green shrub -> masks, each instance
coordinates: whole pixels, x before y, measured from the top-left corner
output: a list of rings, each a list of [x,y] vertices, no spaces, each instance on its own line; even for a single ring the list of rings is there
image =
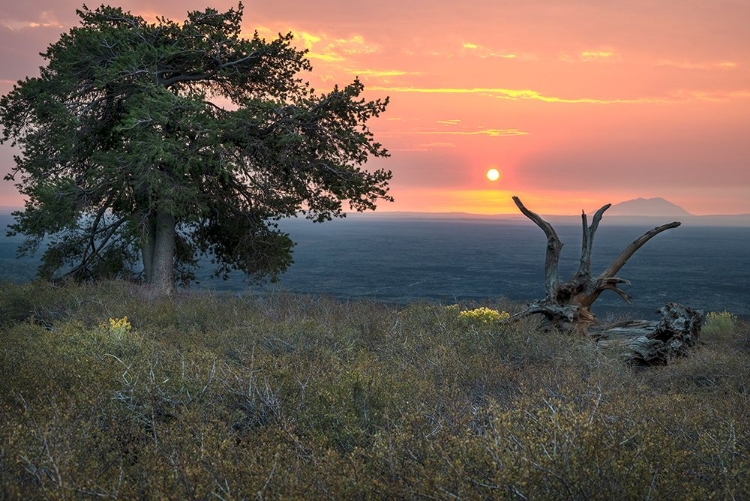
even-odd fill
[[[508,312],[495,310],[487,307],[480,307],[475,309],[460,311],[459,318],[468,323],[490,324],[491,323],[509,319],[510,315]]]
[[[737,320],[736,316],[726,311],[721,312],[709,312],[706,316],[705,324],[702,329],[702,333],[710,336],[714,335],[731,334],[734,330],[736,326]]]
[[[0,499],[61,499],[65,498],[274,499],[466,498],[471,499],[750,499],[746,474],[750,466],[750,328],[740,318],[675,364],[646,370],[630,369],[613,354],[586,340],[541,332],[535,319],[484,322],[484,314],[460,318],[461,309],[418,303],[403,307],[278,294],[256,298],[184,293],[169,301],[151,299],[146,291],[113,281],[93,286],[34,284],[4,288],[0,297],[2,311],[14,312],[0,326]],[[514,304],[500,303],[483,307],[492,311],[514,311]]]

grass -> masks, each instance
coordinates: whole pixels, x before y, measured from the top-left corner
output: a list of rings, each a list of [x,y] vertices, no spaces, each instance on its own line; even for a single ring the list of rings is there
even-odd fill
[[[284,295],[258,298],[182,293],[173,301],[154,300],[129,284],[113,282],[94,286],[0,285],[0,499],[499,499],[750,499],[750,326],[726,312],[709,316],[700,347],[673,365],[646,369],[628,368],[617,351],[581,339],[541,333],[533,319],[508,325],[492,312],[515,312],[519,306],[505,302],[457,307],[417,304],[404,307]]]

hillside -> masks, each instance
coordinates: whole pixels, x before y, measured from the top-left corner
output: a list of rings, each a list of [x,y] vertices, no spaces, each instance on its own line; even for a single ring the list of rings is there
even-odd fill
[[[726,313],[708,318],[700,349],[668,366],[637,370],[624,366],[615,347],[541,331],[535,319],[503,323],[501,314],[467,305],[444,307],[422,303],[401,307],[373,302],[338,302],[315,296],[274,295],[261,298],[181,293],[172,300],[153,300],[144,289],[118,282],[89,286],[6,285],[0,287],[0,482],[0,499],[668,499],[750,499],[750,391],[750,328]],[[503,301],[486,304],[494,310],[516,311],[519,306]]]

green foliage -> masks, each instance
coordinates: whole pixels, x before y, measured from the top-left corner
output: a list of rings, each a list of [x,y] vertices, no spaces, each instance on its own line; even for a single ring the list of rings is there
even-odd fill
[[[388,156],[366,125],[386,109],[387,100],[367,101],[361,97],[364,88],[359,80],[318,95],[299,75],[312,69],[304,51],[293,48],[291,33],[267,42],[256,33],[249,39],[240,37],[243,4],[222,13],[210,8],[190,13],[182,25],[160,17],[154,25],[117,7],[78,10],[81,25],[64,34],[41,55],[48,61],[40,76],[19,81],[0,101],[1,142],[8,142],[20,149],[13,172],[7,176],[27,199],[25,210],[17,213],[10,232],[28,237],[20,252],[33,252],[43,240],[46,246],[40,275],[46,279],[67,275],[79,280],[136,277],[143,262],[146,282],[154,283],[168,279],[175,264],[179,279],[190,282],[197,255],[207,254],[215,258],[217,276],[236,269],[258,279],[282,273],[291,263],[292,240],[275,226],[275,221],[301,213],[318,222],[344,215],[343,201],[356,211],[374,210],[379,199],[391,200],[387,193],[391,173],[383,170],[367,171],[361,167],[369,158]],[[161,244],[162,240],[174,241],[174,250]]]
[[[706,316],[705,324],[702,328],[702,334],[711,336],[714,335],[731,334],[736,327],[737,320],[736,316],[726,311],[721,312],[709,312]]]
[[[508,312],[491,309],[487,307],[481,307],[470,310],[459,311],[459,318],[468,323],[490,324],[491,323],[509,319],[510,315]]]
[[[417,498],[520,499],[742,499],[750,497],[746,476],[750,465],[750,325],[735,317],[731,332],[704,338],[706,342],[673,365],[646,369],[629,368],[614,354],[582,339],[542,333],[533,320],[476,322],[459,317],[460,308],[415,303],[404,307],[279,294],[255,298],[184,293],[170,300],[149,297],[148,292],[123,282],[104,282],[98,285],[54,287],[45,283],[0,286],[0,380],[0,499],[63,499],[93,497],[195,499],[413,499]],[[481,307],[494,312],[516,311],[516,304],[498,303]]]

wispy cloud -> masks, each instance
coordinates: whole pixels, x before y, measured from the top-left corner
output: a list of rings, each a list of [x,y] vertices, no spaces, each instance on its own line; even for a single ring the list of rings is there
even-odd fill
[[[329,62],[340,62],[345,60],[345,58],[339,54],[331,51],[325,52],[317,52],[311,51],[306,54],[309,59],[318,60]]]
[[[417,75],[421,73],[415,72],[408,72],[400,70],[381,70],[361,69],[357,69],[347,68],[346,71],[354,75],[364,76],[383,77],[391,77],[409,75]]]
[[[735,99],[746,99],[750,98],[750,89],[740,89],[742,90],[726,91],[700,91],[682,90],[674,93],[676,99],[682,101],[699,101],[720,102],[724,102]]]
[[[560,60],[565,62],[574,63],[599,62],[608,62],[621,61],[621,56],[612,49],[606,48],[608,49],[590,50],[586,50],[574,55],[564,54],[560,56]]]
[[[428,143],[423,143],[415,145],[416,148],[432,149],[437,148],[454,148],[457,146],[453,143],[447,142],[432,142]]]
[[[379,51],[379,47],[373,44],[368,43],[362,35],[355,35],[349,38],[339,38],[331,39],[326,34],[314,35],[306,32],[302,32],[301,37],[308,51],[308,56],[312,59],[317,59],[332,62],[343,61],[349,56],[365,54],[371,54]]]
[[[308,52],[307,57],[311,59],[320,60],[328,62],[339,62],[345,59],[341,54],[337,52],[332,44],[324,45],[322,47],[318,46],[323,39],[322,37],[303,31],[294,33],[295,38],[301,40],[304,47]]]
[[[448,130],[438,131],[425,131],[413,132],[413,134],[424,135],[450,135],[471,136],[484,135],[492,137],[504,137],[528,135],[530,133],[514,128],[498,129],[492,128],[487,129],[483,129],[471,131],[452,131]]]
[[[332,45],[342,48],[340,49],[347,54],[371,54],[379,51],[379,47],[374,44],[368,43],[362,35],[355,35],[347,39],[345,38],[337,38]]]
[[[580,54],[580,57],[585,60],[605,60],[612,59],[616,55],[614,51],[608,50],[601,50],[597,51],[585,51]]]
[[[518,58],[516,54],[503,51],[497,51],[481,45],[470,42],[463,42],[462,47],[465,54],[472,54],[482,58],[494,58],[513,59]]]
[[[550,103],[575,104],[595,104],[600,105],[623,104],[663,104],[682,103],[690,101],[703,101],[722,102],[734,99],[744,99],[750,97],[750,89],[705,91],[699,90],[676,90],[663,97],[621,98],[602,99],[598,98],[569,98],[545,95],[531,89],[481,88],[435,88],[374,86],[370,89],[381,91],[399,93],[452,94],[477,94],[502,99],[518,101],[529,100]]]
[[[655,65],[660,66],[668,66],[683,69],[705,70],[724,69],[734,69],[738,67],[738,63],[731,61],[694,62],[685,60],[681,61],[661,60]]]
[[[372,87],[373,90],[391,92],[410,93],[441,94],[483,94],[501,99],[516,100],[530,100],[551,103],[586,104],[618,104],[649,103],[662,103],[669,102],[671,100],[654,98],[620,99],[574,98],[567,98],[545,95],[533,90],[527,89],[485,88],[429,88],[407,87]]]
[[[0,24],[13,31],[16,31],[24,29],[47,28],[63,28],[63,25],[59,22],[54,13],[47,11],[43,11],[38,14],[38,19],[33,21],[25,20],[6,19],[0,22]]]
[[[340,63],[347,60],[352,56],[375,53],[379,51],[380,47],[367,41],[363,35],[354,35],[348,38],[334,37],[330,36],[326,33],[319,32],[313,33],[309,31],[290,28],[283,31],[292,33],[298,45],[307,50],[307,55],[309,59],[333,63]],[[263,36],[273,38],[278,31],[265,26],[261,26],[256,28]],[[368,70],[374,72],[376,70]]]

